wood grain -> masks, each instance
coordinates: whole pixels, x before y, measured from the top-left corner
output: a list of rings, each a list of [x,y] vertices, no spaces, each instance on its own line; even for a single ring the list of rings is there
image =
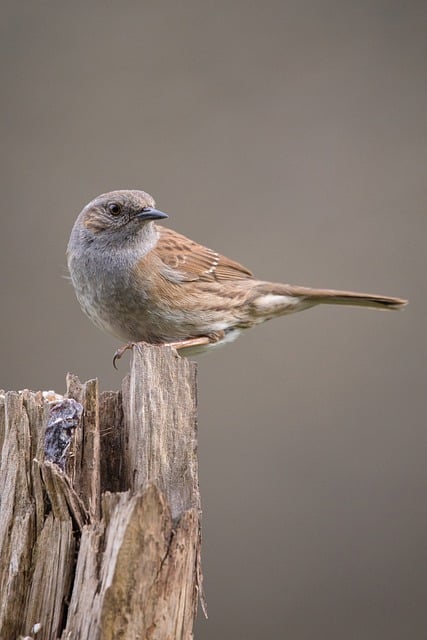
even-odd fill
[[[123,382],[123,391],[99,393],[96,379],[83,384],[74,376],[67,375],[67,392],[62,405],[50,403],[40,392],[0,392],[1,495],[0,524],[0,638],[33,637],[35,626],[40,627],[36,640],[141,638],[155,640],[191,640],[198,598],[202,596],[200,560],[200,498],[197,474],[196,389],[196,365],[178,357],[173,348],[134,347],[130,374]],[[58,422],[58,448],[64,444],[65,464],[44,457],[46,442],[51,448]],[[67,404],[76,401],[82,405],[82,416],[70,426],[69,416],[74,406]],[[49,422],[52,406],[56,406],[55,419]],[[45,437],[48,421],[50,425],[49,440]]]

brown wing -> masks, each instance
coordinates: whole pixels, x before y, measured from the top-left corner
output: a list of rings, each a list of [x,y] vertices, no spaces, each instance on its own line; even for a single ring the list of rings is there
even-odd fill
[[[163,227],[157,227],[160,233],[160,237],[155,249],[156,253],[165,264],[182,274],[182,281],[209,280],[207,281],[252,278],[253,274],[245,267],[205,247],[170,229]]]

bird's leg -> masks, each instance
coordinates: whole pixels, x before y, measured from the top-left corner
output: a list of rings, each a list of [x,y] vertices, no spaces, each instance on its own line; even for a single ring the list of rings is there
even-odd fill
[[[202,336],[202,337],[187,339],[180,341],[173,342],[169,343],[164,343],[162,346],[172,347],[178,350],[191,347],[207,345],[212,341],[206,336]]]
[[[168,343],[164,343],[156,346],[165,346],[172,347],[178,350],[196,346],[201,346],[209,344],[215,341],[217,341],[205,336],[196,338],[189,339]],[[133,342],[130,342],[117,349],[113,357],[113,366],[117,371],[117,362],[123,355],[126,351],[132,349],[134,345],[141,344],[149,344],[142,342],[137,343]]]
[[[193,347],[202,346],[215,343],[222,339],[225,336],[224,331],[219,331],[217,332],[212,332],[205,336],[201,336],[197,337],[169,343],[166,343],[162,346],[169,346],[174,348],[178,350]]]
[[[200,346],[203,346],[217,342],[223,338],[225,334],[223,330],[217,332],[213,332],[208,335],[168,343],[164,343],[156,346],[166,346],[175,348],[177,350]],[[136,343],[134,342],[130,342],[117,349],[113,357],[113,365],[116,370],[117,368],[116,363],[127,350],[131,349],[138,344],[148,344],[143,342]]]

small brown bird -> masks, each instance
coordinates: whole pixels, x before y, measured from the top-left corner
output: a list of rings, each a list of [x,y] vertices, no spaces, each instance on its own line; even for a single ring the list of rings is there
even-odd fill
[[[121,190],[100,195],[85,206],[75,222],[69,241],[67,254],[69,269],[78,300],[83,310],[97,326],[122,340],[132,343],[170,344],[187,354],[201,352],[234,340],[246,329],[275,317],[301,311],[319,304],[353,305],[382,309],[401,309],[407,304],[407,300],[379,295],[303,287],[257,280],[247,268],[169,229],[155,225],[154,220],[166,218],[166,214],[156,209],[154,199],[146,192],[135,190]],[[116,352],[115,361],[129,345]]]

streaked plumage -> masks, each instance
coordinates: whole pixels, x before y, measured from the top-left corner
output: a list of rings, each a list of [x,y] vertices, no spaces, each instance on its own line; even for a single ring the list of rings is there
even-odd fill
[[[187,353],[203,351],[236,338],[243,330],[277,316],[297,312],[322,303],[361,306],[383,309],[401,309],[407,304],[403,299],[370,294],[303,287],[257,280],[247,268],[167,228],[156,225],[153,220],[167,216],[155,209],[155,202],[149,194],[141,191],[116,191],[97,197],[83,209],[75,223],[68,247],[68,265],[77,297],[84,311],[96,325],[123,340],[131,342],[173,343]]]

